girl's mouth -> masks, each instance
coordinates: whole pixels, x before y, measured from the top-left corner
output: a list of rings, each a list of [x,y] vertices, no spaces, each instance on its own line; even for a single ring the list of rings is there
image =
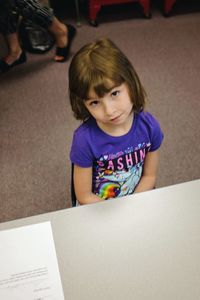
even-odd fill
[[[121,115],[117,116],[111,119],[110,121],[113,122],[117,122],[120,118],[120,116]]]

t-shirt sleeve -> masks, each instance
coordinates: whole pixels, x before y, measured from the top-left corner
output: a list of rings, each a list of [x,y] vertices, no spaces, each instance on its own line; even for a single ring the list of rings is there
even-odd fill
[[[146,115],[149,128],[150,133],[151,145],[150,152],[155,151],[160,148],[161,145],[164,137],[164,135],[159,123],[155,118],[154,116],[149,113],[146,114],[148,115]]]
[[[70,152],[70,159],[73,164],[74,162],[74,164],[84,168],[90,167],[93,165],[93,161],[89,144],[87,140],[86,135],[82,132],[78,130],[77,129],[74,133],[73,137],[72,144]]]

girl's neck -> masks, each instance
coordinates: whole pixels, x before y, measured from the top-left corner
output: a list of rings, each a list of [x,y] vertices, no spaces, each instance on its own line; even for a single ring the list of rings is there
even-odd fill
[[[98,127],[104,132],[109,135],[112,136],[117,137],[125,135],[129,132],[132,126],[134,119],[134,112],[132,112],[129,116],[129,117],[125,123],[117,125],[109,125],[97,122]]]

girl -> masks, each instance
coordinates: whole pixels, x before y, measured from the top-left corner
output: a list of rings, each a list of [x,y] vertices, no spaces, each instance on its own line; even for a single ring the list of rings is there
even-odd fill
[[[158,151],[163,139],[163,134],[158,123],[150,113],[144,111],[145,101],[146,95],[136,72],[127,58],[111,40],[107,39],[100,39],[81,48],[73,58],[70,65],[69,72],[69,90],[71,106],[76,119],[84,121],[74,133],[70,154],[70,158],[74,167],[74,183],[76,198],[80,204],[98,202],[106,199],[123,196],[137,192],[147,191],[155,187],[158,164]]]

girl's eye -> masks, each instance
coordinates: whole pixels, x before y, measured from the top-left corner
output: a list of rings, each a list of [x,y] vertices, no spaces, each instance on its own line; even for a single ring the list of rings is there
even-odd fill
[[[116,91],[114,91],[110,94],[114,97],[118,96],[119,92],[117,89]]]
[[[89,104],[89,106],[90,106],[94,107],[98,105],[99,101],[95,100],[93,102],[92,100]]]

